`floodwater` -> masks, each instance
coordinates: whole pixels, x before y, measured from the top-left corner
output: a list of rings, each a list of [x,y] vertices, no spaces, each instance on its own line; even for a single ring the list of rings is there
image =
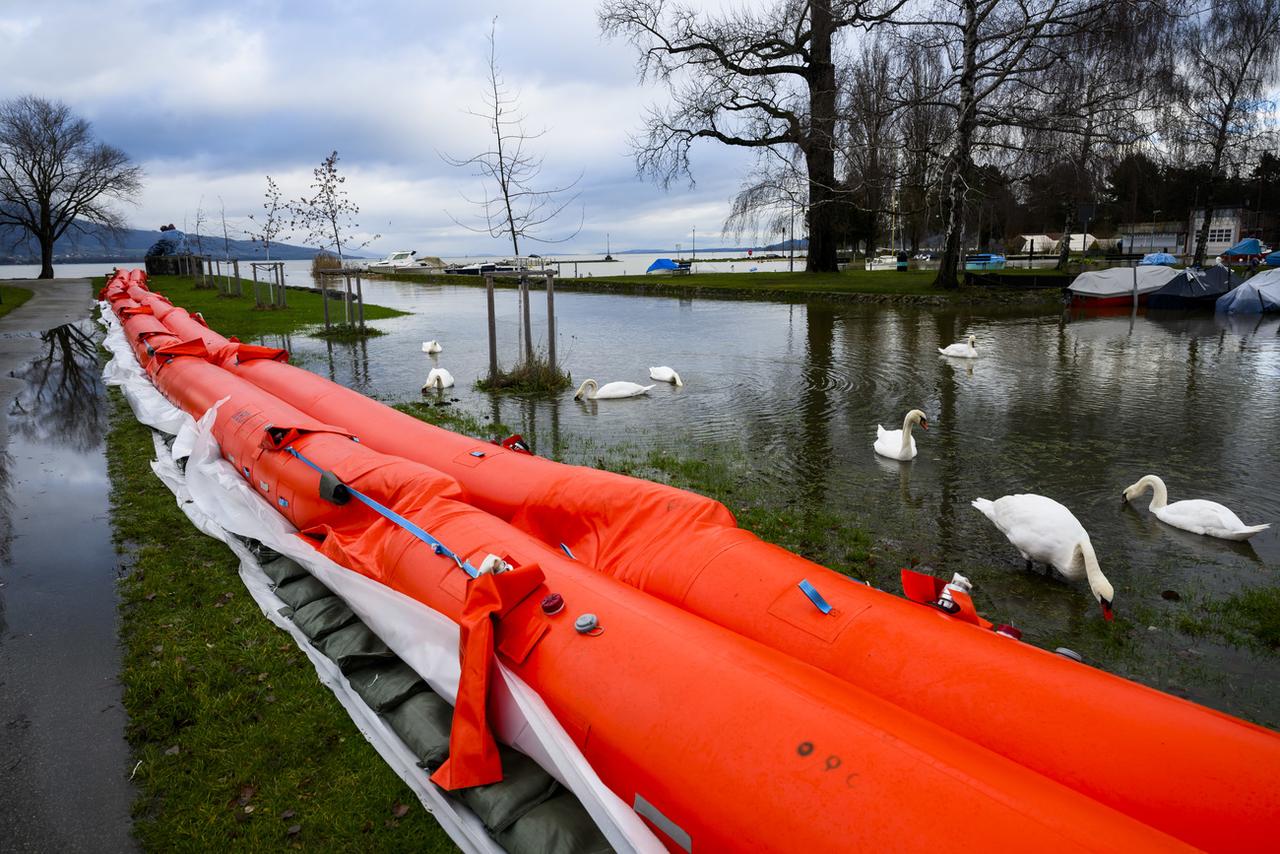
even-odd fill
[[[1280,319],[1140,315],[1080,316],[1045,310],[766,303],[562,293],[556,295],[559,356],[575,379],[646,381],[649,365],[670,365],[682,374],[685,388],[659,384],[645,399],[575,402],[569,390],[553,402],[491,397],[471,388],[488,366],[484,291],[478,288],[374,282],[365,290],[368,301],[410,309],[416,314],[377,323],[388,335],[354,344],[332,344],[295,335],[289,342],[299,364],[386,401],[415,400],[433,361],[419,350],[422,340],[438,338],[445,348],[437,361],[459,380],[447,396],[473,415],[497,418],[532,440],[540,453],[588,463],[610,448],[631,454],[656,449],[746,462],[746,488],[779,505],[832,509],[874,535],[881,556],[876,585],[898,591],[896,566],[918,561],[942,573],[964,572],[975,584],[977,604],[987,617],[1019,626],[1031,644],[1072,647],[1097,666],[1271,725],[1280,725],[1280,654],[1180,632],[1178,622],[1251,587],[1275,587],[1280,579],[1280,442],[1276,441],[1276,413],[1280,411]],[[1116,594],[1117,622],[1107,625],[1087,588],[1027,573],[1015,549],[969,502],[1019,492],[1043,493],[1069,506],[1087,529]],[[1279,523],[1245,545],[1194,536],[1159,523],[1141,503],[1122,507],[1121,490],[1149,472],[1165,479],[1172,498],[1212,498],[1236,510],[1247,523]],[[872,453],[877,422],[893,430],[914,406],[926,411],[932,429],[916,436],[921,455],[910,463],[883,460]],[[501,361],[514,362],[520,344],[516,293],[497,291]],[[972,364],[939,356],[935,348],[976,334],[981,357]],[[545,341],[544,295],[533,293],[534,343]]]
[[[6,396],[7,430],[0,424],[0,727],[0,793],[0,847],[7,851],[133,851],[130,816],[133,789],[128,785],[129,751],[123,736],[126,718],[120,698],[116,600],[116,563],[108,523],[109,483],[104,452],[107,412],[93,325],[88,320],[39,333],[9,333],[39,341],[36,359],[3,382],[18,391],[10,404]]]

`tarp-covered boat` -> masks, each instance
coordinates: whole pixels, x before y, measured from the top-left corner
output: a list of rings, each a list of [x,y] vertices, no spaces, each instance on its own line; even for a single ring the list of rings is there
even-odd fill
[[[1280,269],[1269,269],[1258,273],[1230,292],[1220,297],[1216,303],[1216,311],[1236,314],[1256,314],[1280,311]]]
[[[318,497],[320,474],[289,452],[290,447],[342,481],[377,496],[461,554],[506,553],[519,568],[537,563],[548,589],[571,591],[575,614],[589,606],[604,624],[618,622],[617,643],[586,645],[568,627],[514,607],[499,622],[499,632],[533,639],[524,662],[498,655],[542,694],[607,783],[625,802],[653,806],[671,825],[656,822],[669,846],[782,850],[949,845],[966,838],[1077,848],[1192,846],[1223,849],[1265,846],[1280,810],[1280,737],[1270,731],[1130,683],[839,576],[737,529],[727,509],[709,499],[645,481],[555,463],[426,425],[282,361],[284,352],[230,342],[135,280],[114,281],[106,292],[164,392],[198,415],[229,394],[217,427],[225,454],[249,482],[339,561],[456,619],[463,619],[472,584],[453,565],[420,554],[411,538],[352,503],[334,508]],[[884,738],[962,781],[959,789],[875,746]],[[815,779],[804,761],[838,743]],[[816,813],[829,833],[814,836],[796,826]],[[749,790],[781,802],[771,807],[752,795],[736,806],[719,803]],[[945,798],[957,816],[939,824],[930,817]],[[1120,816],[1168,836],[1141,837]],[[739,695],[738,679],[763,695],[759,703]],[[766,727],[743,725],[727,703]],[[759,738],[750,768],[744,739]],[[860,793],[861,777],[869,773],[880,783]],[[809,728],[826,735],[786,743]],[[729,656],[722,665],[703,661],[702,653]],[[678,767],[690,750],[700,759],[690,768]],[[1020,823],[1033,814],[1049,831]],[[648,646],[646,620],[657,634]],[[969,797],[982,790],[994,803]],[[1169,779],[1197,782],[1170,788]]]
[[[1108,305],[1132,302],[1136,290],[1140,304],[1145,303],[1147,295],[1163,287],[1178,274],[1177,270],[1161,265],[1140,265],[1135,268],[1112,268],[1081,273],[1068,288],[1073,301],[1094,305]]]
[[[1200,308],[1212,310],[1218,298],[1240,284],[1242,279],[1224,265],[1200,269],[1185,269],[1177,273],[1166,285],[1150,294],[1147,299],[1147,307],[1153,309],[1189,309]]]

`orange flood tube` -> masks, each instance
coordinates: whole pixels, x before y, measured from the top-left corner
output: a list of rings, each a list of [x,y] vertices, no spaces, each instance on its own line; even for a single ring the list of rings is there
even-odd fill
[[[455,563],[360,503],[334,504],[319,497],[319,473],[284,448],[288,447],[424,528],[474,564],[487,553],[500,553],[517,566],[541,566],[547,583],[504,616],[498,626],[498,655],[544,699],[606,785],[650,820],[669,848],[704,851],[938,850],[1020,843],[1043,851],[1180,849],[1178,841],[807,665],[596,573],[466,502],[455,480],[426,466],[376,452],[205,360],[191,343],[152,335],[148,372],[159,390],[195,418],[224,397],[213,428],[223,456],[321,552],[458,620],[466,594],[467,577]],[[571,614],[596,613],[605,632],[592,637],[574,631]],[[538,607],[542,593],[561,593],[567,610],[550,618]],[[120,315],[130,337],[149,331],[149,317]]]
[[[933,610],[860,585],[737,529],[729,512],[715,501],[662,485],[517,454],[425,424],[306,371],[263,359],[236,359],[234,345],[176,309],[168,317],[162,302],[137,284],[129,294],[152,307],[168,326],[205,336],[214,349],[221,348],[227,369],[317,418],[352,429],[371,448],[433,466],[457,479],[466,501],[500,517],[551,546],[565,545],[583,564],[752,639],[818,667],[980,745],[1198,847],[1221,850],[1268,847],[1280,810],[1280,737],[1274,732],[953,620]],[[818,612],[795,585],[805,578],[835,607],[829,615]],[[477,447],[488,451],[481,459],[469,455]]]

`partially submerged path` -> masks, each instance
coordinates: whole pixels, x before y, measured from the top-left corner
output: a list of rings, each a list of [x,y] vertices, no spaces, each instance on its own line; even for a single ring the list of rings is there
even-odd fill
[[[129,851],[136,848],[131,836],[130,752],[124,738],[126,718],[121,699],[115,559],[107,518],[109,484],[103,442],[106,424],[106,404],[91,323],[92,289],[87,279],[12,283],[34,291],[28,302],[0,319],[0,778],[4,782],[0,813],[0,840],[5,851]]]

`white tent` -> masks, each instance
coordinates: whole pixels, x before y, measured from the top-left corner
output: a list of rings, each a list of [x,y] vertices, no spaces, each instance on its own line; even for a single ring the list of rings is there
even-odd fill
[[[1133,293],[1135,268],[1137,272],[1137,291],[1140,296],[1158,290],[1170,281],[1179,271],[1167,266],[1151,265],[1147,266],[1113,268],[1082,273],[1072,283],[1068,289],[1073,295],[1092,298],[1115,297]]]

